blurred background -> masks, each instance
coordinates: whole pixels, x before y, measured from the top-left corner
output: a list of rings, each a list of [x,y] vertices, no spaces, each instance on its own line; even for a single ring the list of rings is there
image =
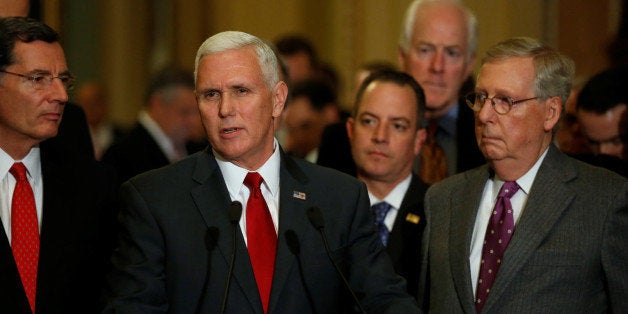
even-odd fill
[[[60,32],[71,71],[77,76],[79,83],[96,80],[104,85],[108,98],[112,121],[122,125],[131,125],[143,103],[144,92],[152,73],[165,65],[177,65],[193,70],[195,54],[198,47],[207,37],[224,30],[240,30],[271,41],[287,34],[298,34],[312,40],[321,61],[331,66],[338,74],[341,84],[339,92],[342,107],[348,106],[354,89],[352,77],[360,65],[371,60],[385,60],[397,65],[397,44],[404,12],[411,0],[232,0],[228,1],[208,0],[31,0],[31,16],[39,18]],[[618,39],[626,36],[626,0],[467,0],[463,2],[474,11],[478,19],[479,35],[479,57],[490,46],[501,40],[515,36],[528,36],[542,39],[574,59],[577,66],[577,81],[583,81],[609,65],[608,51],[611,45],[617,46]]]

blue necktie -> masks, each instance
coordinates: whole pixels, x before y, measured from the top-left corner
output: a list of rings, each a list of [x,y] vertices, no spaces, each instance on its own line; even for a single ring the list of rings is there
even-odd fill
[[[380,237],[384,245],[386,247],[389,235],[389,231],[384,222],[387,212],[391,209],[391,205],[385,202],[381,202],[371,206],[371,209],[375,219],[375,225],[378,231]]]

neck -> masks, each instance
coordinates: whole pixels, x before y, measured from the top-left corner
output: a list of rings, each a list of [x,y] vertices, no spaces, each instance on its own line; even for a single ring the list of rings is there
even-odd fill
[[[366,184],[368,191],[377,198],[381,200],[385,198],[394,188],[406,178],[409,173],[402,177],[394,180],[383,180],[366,176],[362,174],[358,173],[358,179]]]
[[[549,143],[544,143],[534,150],[536,153],[529,158],[521,158],[517,159],[513,158],[507,158],[500,160],[487,161],[498,177],[505,181],[515,181],[528,172],[545,152],[549,145]]]

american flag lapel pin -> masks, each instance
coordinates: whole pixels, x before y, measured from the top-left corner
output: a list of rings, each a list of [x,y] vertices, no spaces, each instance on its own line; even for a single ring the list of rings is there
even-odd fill
[[[294,191],[293,192],[293,197],[301,200],[306,200],[306,194],[304,192]]]

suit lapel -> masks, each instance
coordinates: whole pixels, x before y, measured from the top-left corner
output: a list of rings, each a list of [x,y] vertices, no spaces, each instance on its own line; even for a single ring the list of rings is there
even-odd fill
[[[281,157],[280,182],[280,192],[279,227],[277,249],[275,265],[269,310],[270,313],[279,300],[284,286],[292,269],[299,266],[296,258],[289,249],[284,237],[287,230],[293,230],[296,234],[298,239],[303,239],[303,234],[306,224],[308,224],[306,210],[313,204],[308,197],[310,194],[306,186],[307,178],[293,160],[288,157],[282,152]]]
[[[482,195],[485,183],[489,176],[488,166],[485,166],[467,173],[462,188],[456,191],[451,195],[450,228],[449,243],[450,241],[450,264],[455,288],[465,311],[471,313],[475,311],[469,260],[471,241],[478,209]]]
[[[563,212],[575,197],[575,192],[566,187],[565,182],[573,178],[577,175],[569,160],[552,145],[538,172],[530,191],[529,197],[511,241],[504,255],[504,261],[497,275],[484,309],[488,311],[492,305],[496,303],[519,271],[526,263],[534,251],[551,230]]]
[[[40,249],[37,286],[37,299],[43,303],[47,297],[46,292],[50,290],[49,285],[58,280],[62,280],[64,275],[59,269],[65,269],[63,260],[71,257],[66,256],[68,250],[67,246],[74,241],[68,234],[72,225],[76,220],[72,214],[78,207],[76,196],[77,191],[81,191],[80,187],[76,186],[76,177],[75,170],[71,167],[62,165],[57,159],[50,157],[42,148],[43,207],[42,212],[42,220],[40,240]]]
[[[233,230],[229,221],[227,209],[231,202],[227,188],[217,163],[210,153],[205,153],[198,156],[197,163],[193,175],[193,179],[200,184],[191,191],[191,195],[207,227],[218,227],[219,235],[217,247],[227,266],[230,262],[233,246],[232,236]],[[236,255],[234,263],[233,279],[230,290],[234,289],[234,284],[240,287],[241,291],[249,301],[253,311],[262,307],[248,252],[239,225],[236,225]]]
[[[397,269],[398,265],[404,262],[401,258],[404,245],[406,246],[412,243],[418,243],[420,235],[416,233],[417,227],[425,219],[422,207],[423,198],[427,187],[417,176],[413,174],[409,187],[405,194],[397,214],[389,240],[387,247],[387,251],[393,262],[394,267]],[[410,213],[420,220],[414,222],[410,222],[406,220]]]

